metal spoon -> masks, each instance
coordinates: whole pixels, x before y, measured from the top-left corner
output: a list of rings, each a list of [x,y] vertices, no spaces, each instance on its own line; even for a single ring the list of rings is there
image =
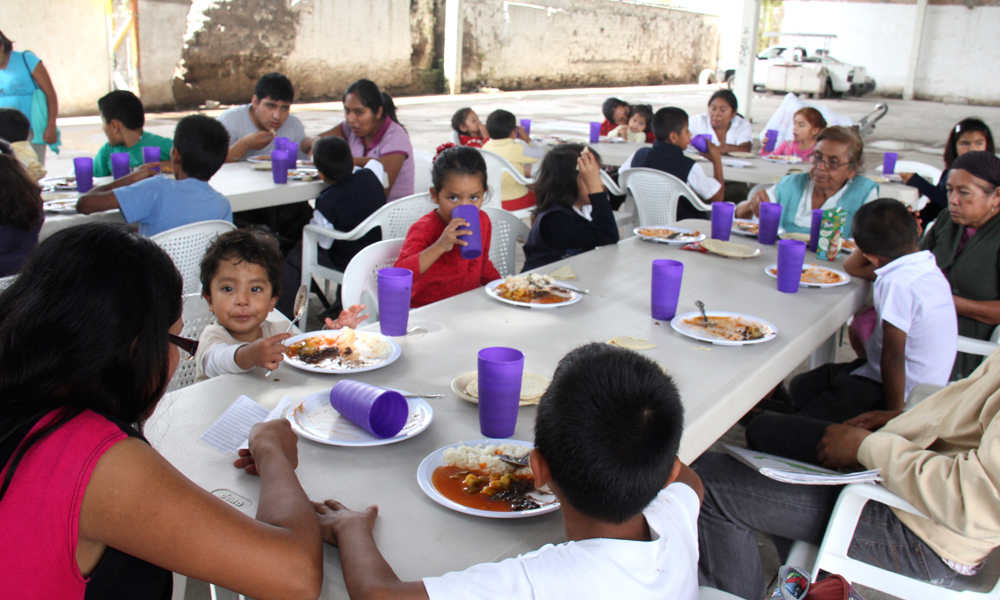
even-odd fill
[[[706,327],[714,327],[716,323],[710,322],[706,314],[704,303],[700,300],[695,302],[696,307],[700,310]]]
[[[415,398],[438,399],[443,398],[447,395],[443,394],[402,394],[404,398]]]
[[[293,307],[293,317],[289,323],[285,333],[288,333],[297,321],[300,320],[306,308],[308,300],[309,288],[305,285],[301,285],[296,294]],[[273,370],[267,370],[264,377],[269,377]]]
[[[505,454],[496,455],[501,461],[516,467],[526,467],[530,465],[530,454],[526,454],[520,458],[516,458]]]

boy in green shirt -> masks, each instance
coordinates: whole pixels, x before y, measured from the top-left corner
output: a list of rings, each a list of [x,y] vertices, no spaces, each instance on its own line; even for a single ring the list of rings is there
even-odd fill
[[[143,147],[160,147],[160,161],[169,161],[172,144],[171,139],[143,131],[145,119],[144,110],[141,100],[130,91],[118,90],[109,93],[98,100],[98,104],[103,123],[103,130],[109,141],[98,152],[94,159],[94,176],[112,176],[111,153],[128,153],[130,169],[144,164]]]

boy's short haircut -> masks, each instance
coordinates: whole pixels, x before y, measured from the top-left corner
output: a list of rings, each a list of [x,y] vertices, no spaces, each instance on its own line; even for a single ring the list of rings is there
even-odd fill
[[[124,127],[130,130],[142,129],[145,121],[144,108],[141,100],[130,91],[124,90],[117,90],[109,93],[98,100],[98,105],[101,115],[105,122],[109,123],[113,120],[119,120]]]
[[[517,129],[517,122],[514,114],[505,110],[500,109],[492,112],[487,118],[486,125],[490,138],[495,139],[503,139],[508,138]]]
[[[643,117],[646,122],[646,127],[645,131],[651,131],[653,118],[654,114],[651,105],[639,104],[640,105],[635,105],[630,108],[629,119],[637,114]]]
[[[598,521],[619,524],[641,513],[667,483],[675,462],[683,429],[683,410],[678,391],[671,378],[663,372],[659,364],[635,352],[602,343],[592,343],[574,349],[560,361],[549,387],[540,402],[536,416],[534,444],[549,465],[552,479],[574,508]]]
[[[688,126],[689,120],[688,114],[683,109],[675,107],[665,107],[658,110],[654,115],[652,125],[654,136],[657,141],[669,143],[669,137],[670,133],[675,133],[679,134]]]
[[[0,138],[10,143],[27,141],[31,128],[30,120],[24,113],[17,109],[13,108],[0,108]]]
[[[602,106],[602,113],[609,122],[614,122],[614,114],[617,109],[622,106],[629,107],[628,103],[618,98],[610,97],[605,100]]]
[[[333,182],[339,182],[350,176],[354,168],[353,154],[347,142],[342,138],[331,136],[319,138],[314,144],[312,152],[315,165],[320,173]]]
[[[918,247],[918,229],[915,219],[903,203],[891,198],[879,198],[858,208],[853,218],[851,228],[856,244],[863,253],[880,256],[890,260],[894,260],[911,252]]]
[[[257,225],[246,228],[232,230],[217,237],[208,248],[200,264],[200,277],[203,295],[211,298],[211,282],[218,271],[220,263],[224,260],[234,260],[238,264],[244,262],[260,266],[266,270],[272,289],[272,298],[280,296],[283,260],[277,237]]]
[[[292,103],[294,99],[294,88],[290,80],[282,74],[277,72],[271,72],[261,77],[257,82],[255,86],[254,94],[260,102],[268,97],[274,100]]]
[[[189,176],[207,182],[219,170],[226,160],[229,147],[229,136],[227,130],[219,121],[204,115],[189,115],[178,122],[174,135],[173,146],[180,155],[183,170]]]
[[[451,122],[452,127],[454,131],[460,134],[465,133],[461,129],[467,119],[470,112],[472,112],[472,108],[468,107],[464,107],[457,110],[453,115]]]

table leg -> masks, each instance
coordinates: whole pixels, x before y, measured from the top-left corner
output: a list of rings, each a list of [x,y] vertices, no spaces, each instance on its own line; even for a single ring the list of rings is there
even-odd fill
[[[823,343],[810,355],[809,362],[809,366],[810,370],[814,369],[827,363],[834,362],[838,342],[839,330]]]

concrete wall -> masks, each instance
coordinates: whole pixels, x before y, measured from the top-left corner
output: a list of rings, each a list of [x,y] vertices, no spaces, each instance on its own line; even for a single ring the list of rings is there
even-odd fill
[[[7,37],[14,41],[14,50],[30,50],[42,60],[52,79],[59,100],[61,116],[96,113],[96,100],[110,91],[106,26],[103,0],[33,0],[28,1],[4,0],[0,28]]]
[[[145,108],[170,107],[174,106],[173,83],[174,76],[181,57],[188,16],[191,5],[191,0],[139,0],[138,5],[139,14],[140,64],[140,92]]]
[[[530,3],[495,0],[463,0],[465,14],[463,87],[469,89],[484,85],[506,89],[525,89],[609,85],[635,85],[694,80],[701,69],[715,66],[718,43],[718,17],[655,6],[605,0],[536,0]]]
[[[1000,63],[1000,7],[989,1],[990,6],[979,6],[971,9],[962,4],[933,4],[927,7],[914,92],[918,98],[987,104],[1000,104],[1000,80],[995,75]],[[915,3],[885,3],[818,1],[785,1],[781,30],[808,33],[833,33],[839,37],[831,42],[831,55],[845,62],[864,66],[878,84],[877,93],[901,94],[906,77],[916,11]]]

